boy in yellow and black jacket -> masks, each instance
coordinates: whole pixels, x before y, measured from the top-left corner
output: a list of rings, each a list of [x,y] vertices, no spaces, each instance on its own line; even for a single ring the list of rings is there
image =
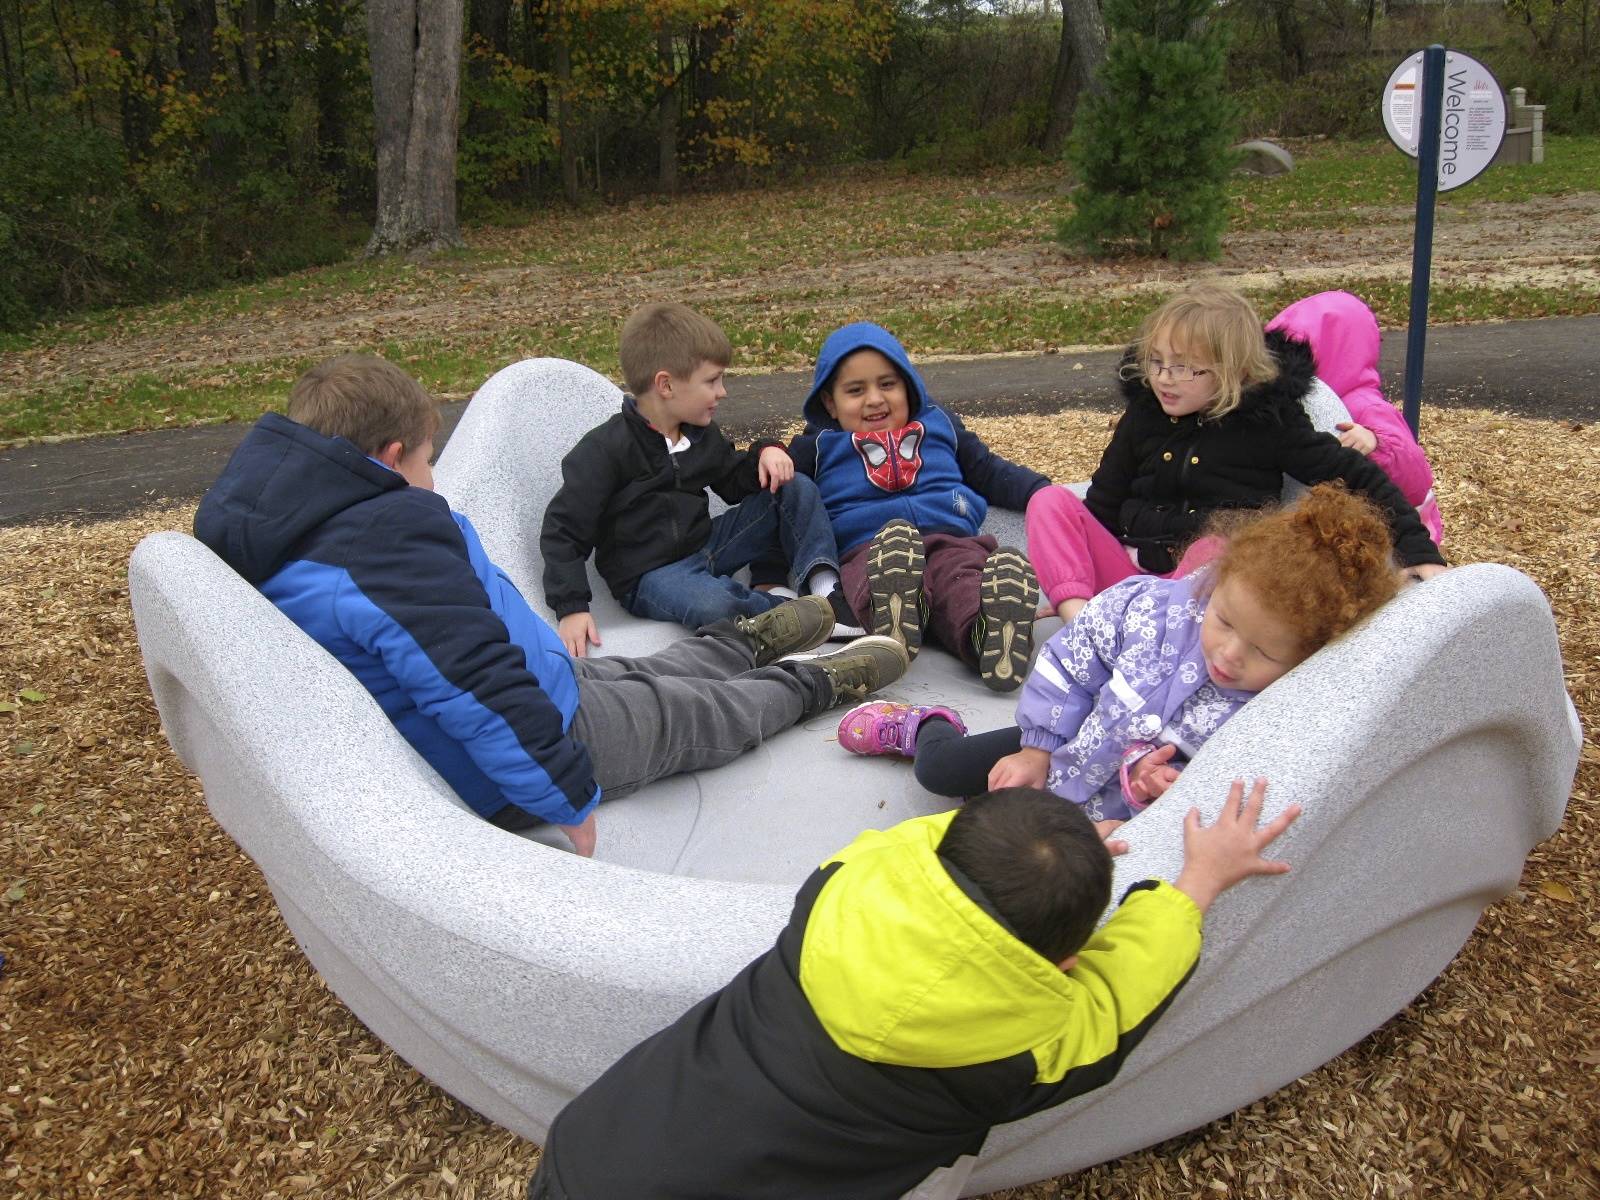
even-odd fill
[[[1258,830],[1265,785],[1259,781],[1247,799],[1237,782],[1218,821],[1207,828],[1192,811],[1185,826],[1185,865],[1175,884],[1148,880],[1133,886],[1104,928],[1093,932],[1110,894],[1111,855],[1079,808],[1034,789],[1005,789],[946,813],[863,834],[807,878],[778,943],[719,991],[628,1053],[557,1115],[529,1192],[531,1200],[704,1200],[709,1197],[892,1200],[982,1146],[990,1127],[1063,1102],[1108,1082],[1192,972],[1200,951],[1202,914],[1216,896],[1246,876],[1287,871],[1260,854],[1299,814],[1295,805]]]

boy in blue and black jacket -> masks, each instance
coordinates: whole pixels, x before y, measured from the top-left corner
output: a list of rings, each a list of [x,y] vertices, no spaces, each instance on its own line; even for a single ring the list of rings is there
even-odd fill
[[[247,435],[195,513],[195,535],[356,675],[400,732],[476,813],[509,830],[547,821],[562,826],[580,854],[593,854],[596,805],[668,774],[721,765],[809,715],[898,679],[908,659],[890,638],[865,639],[805,662],[776,660],[822,643],[835,627],[829,602],[813,595],[755,616],[713,624],[651,656],[574,659],[486,553],[471,523],[432,490],[431,460],[438,416],[435,400],[403,371],[373,356],[341,356],[312,369],[294,385],[286,416],[269,412]]]
[[[1023,682],[1031,656],[1038,583],[1024,554],[979,533],[990,503],[1022,512],[1048,478],[996,455],[952,413],[937,407],[900,343],[878,324],[854,323],[831,333],[821,348],[804,410],[807,426],[789,447],[797,471],[815,479],[841,552],[842,594],[861,626],[902,642],[914,658],[925,629],[940,644],[973,667],[992,690],[1011,691]]]

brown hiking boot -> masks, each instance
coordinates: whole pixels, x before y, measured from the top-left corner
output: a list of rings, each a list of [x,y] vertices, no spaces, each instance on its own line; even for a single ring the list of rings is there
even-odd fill
[[[836,651],[807,661],[806,665],[817,668],[827,676],[831,690],[828,707],[848,701],[860,701],[879,689],[900,679],[909,668],[909,657],[904,646],[898,641],[887,636],[867,635],[850,642]]]
[[[734,621],[735,628],[752,644],[756,667],[766,666],[783,657],[813,649],[829,639],[834,629],[835,617],[831,602],[824,596],[808,595],[777,606],[753,617],[741,617]]]

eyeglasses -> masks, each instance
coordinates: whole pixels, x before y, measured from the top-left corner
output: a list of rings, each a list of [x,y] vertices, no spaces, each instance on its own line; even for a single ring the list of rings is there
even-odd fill
[[[1147,376],[1153,380],[1165,373],[1170,380],[1176,383],[1188,382],[1195,378],[1213,373],[1210,369],[1194,368],[1185,364],[1164,364],[1151,362],[1146,369]]]

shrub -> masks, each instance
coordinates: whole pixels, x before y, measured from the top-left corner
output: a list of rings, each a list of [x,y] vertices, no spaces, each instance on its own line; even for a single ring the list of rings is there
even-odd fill
[[[1223,91],[1226,34],[1215,22],[1202,24],[1212,0],[1107,0],[1108,54],[1099,76],[1100,90],[1081,101],[1067,156],[1081,186],[1074,194],[1076,210],[1058,232],[1063,241],[1101,255],[1128,250],[1186,259],[1216,257],[1226,219],[1226,180],[1237,158],[1229,148],[1236,141],[1237,108]]]

